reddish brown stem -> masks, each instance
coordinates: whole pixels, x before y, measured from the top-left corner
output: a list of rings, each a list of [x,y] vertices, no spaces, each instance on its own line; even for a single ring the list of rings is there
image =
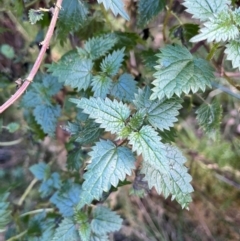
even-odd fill
[[[42,62],[46,51],[49,46],[50,41],[52,37],[57,20],[61,6],[63,0],[57,0],[52,19],[46,35],[44,40],[42,43],[42,47],[36,60],[26,80],[16,92],[15,94],[11,96],[11,98],[6,101],[1,107],[0,105],[0,113],[2,113],[4,111],[14,103],[24,92],[30,84],[31,82],[34,78]]]

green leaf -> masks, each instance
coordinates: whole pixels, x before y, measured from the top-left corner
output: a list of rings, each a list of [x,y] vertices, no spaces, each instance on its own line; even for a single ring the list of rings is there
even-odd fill
[[[117,81],[113,82],[113,86],[110,92],[110,94],[122,101],[127,101],[131,102],[132,101],[134,97],[134,93],[138,92],[137,91],[136,84],[138,83],[133,79],[132,75],[124,73],[124,74],[121,75]]]
[[[83,127],[83,129],[82,130],[78,132],[77,137],[75,141],[83,145],[91,144],[97,140],[98,140],[101,135],[103,131],[103,129],[99,128],[99,124],[97,124],[91,121],[87,121]]]
[[[39,140],[37,141],[42,140],[45,138],[45,134],[41,128],[42,127],[38,124],[37,123],[34,116],[33,115],[32,111],[31,111],[27,109],[24,110],[24,115],[28,124],[29,127],[32,131],[32,137],[34,141]]]
[[[111,54],[105,57],[101,63],[100,68],[101,66],[101,71],[107,75],[111,77],[115,76],[118,73],[119,69],[120,68],[123,61],[124,55],[124,47],[123,49],[115,51]]]
[[[137,33],[131,32],[127,32],[115,31],[113,34],[113,36],[117,38],[117,42],[115,46],[116,49],[120,49],[125,48],[126,52],[131,50],[135,48],[135,47],[138,43],[141,44],[145,44],[145,43],[140,37]]]
[[[78,211],[75,215],[75,219],[78,225],[79,225],[78,232],[81,239],[81,241],[89,241],[90,239],[91,233],[91,229],[90,224],[88,220],[89,217],[84,213],[80,211]]]
[[[63,0],[62,7],[59,13],[59,16],[57,26],[57,31],[60,38],[60,39],[65,40],[69,33],[77,31],[81,25],[83,25],[87,18],[88,12],[88,7],[85,1],[79,0]]]
[[[194,18],[200,19],[202,21],[208,20],[210,17],[214,17],[214,15],[224,10],[231,4],[230,0],[197,0],[199,1],[191,0],[185,0],[183,4],[183,5],[187,8],[186,11],[192,14]]]
[[[78,48],[78,52],[85,55],[88,58],[95,60],[102,56],[103,56],[117,43],[118,39],[118,38],[113,35],[115,34],[106,34],[96,37],[94,37],[90,39],[86,42],[84,46],[84,50]],[[86,51],[85,54],[84,53],[84,51]]]
[[[52,96],[58,93],[62,87],[63,86],[62,83],[59,83],[57,78],[53,76],[49,75],[45,75],[42,81],[42,84],[46,91],[46,93],[48,96]]]
[[[73,183],[71,182],[68,189],[63,192],[62,191],[58,191],[51,197],[50,202],[56,205],[60,212],[64,217],[69,217],[73,216],[74,212],[74,208],[78,203],[81,190],[81,186]]]
[[[54,63],[49,67],[49,71],[51,71],[53,76],[57,76],[59,81],[65,83],[63,84],[68,85],[73,88],[77,88],[78,91],[82,90],[81,89],[85,90],[89,87],[92,76],[91,72],[93,65],[92,61],[89,59],[82,59],[74,52],[70,52],[66,54],[56,63]]]
[[[4,193],[0,194],[0,233],[5,231],[5,228],[11,220],[11,211],[9,209],[9,202],[6,201],[9,195],[9,193]]]
[[[86,157],[86,151],[83,150],[78,147],[77,147],[72,150],[68,150],[67,161],[66,165],[68,170],[71,171],[76,170],[74,171],[79,171],[79,170],[82,166]]]
[[[240,41],[238,40],[234,40],[230,41],[227,45],[226,43],[226,48],[224,52],[227,56],[226,59],[232,61],[232,64],[233,68],[239,68],[240,70]]]
[[[73,220],[68,218],[64,218],[62,222],[61,222],[59,226],[56,230],[53,239],[50,241],[79,241],[79,236],[77,232],[75,224]]]
[[[15,53],[13,47],[9,46],[11,45],[6,44],[2,44],[0,49],[0,53],[4,55],[5,57],[9,59],[13,59],[15,57]]]
[[[56,128],[58,116],[59,118],[61,114],[61,109],[59,105],[54,106],[52,105],[39,105],[34,109],[33,113],[37,123],[39,124],[45,133],[50,135],[53,136],[55,132]]]
[[[82,26],[80,26],[80,28],[77,33],[77,36],[80,36],[86,38],[84,39],[88,39],[99,34],[102,34],[102,30],[104,29],[105,25],[105,19],[102,12],[100,11],[94,11],[86,20]]]
[[[163,129],[169,130],[169,127],[173,127],[173,123],[177,121],[177,120],[176,116],[179,114],[178,110],[182,108],[181,104],[182,100],[178,98],[174,98],[168,99],[164,98],[160,100],[153,101],[149,100],[151,93],[151,91],[149,87],[145,87],[142,91],[140,88],[138,95],[135,96],[135,99],[134,103],[137,107],[139,109],[144,108],[142,109],[146,109],[146,118],[149,123],[155,128],[157,128],[161,130],[165,130]]]
[[[59,174],[55,172],[51,174],[50,167],[46,163],[42,162],[39,163],[34,165],[29,168],[29,169],[35,177],[36,179],[41,180],[43,181],[39,189],[39,193],[40,192],[42,197],[45,197],[49,195],[55,189],[59,189],[60,187],[60,178]]]
[[[105,98],[109,92],[111,88],[113,83],[112,79],[104,75],[98,75],[93,77],[91,85],[94,93],[94,97],[96,97]]]
[[[104,6],[107,11],[110,8],[114,15],[117,16],[119,14],[124,18],[129,21],[130,20],[128,15],[124,9],[123,1],[121,0],[98,0],[98,4],[103,3]]]
[[[54,189],[59,189],[61,184],[60,177],[58,173],[54,172],[55,173],[52,173],[50,177],[42,182],[41,187],[40,185],[39,192],[41,193],[41,197],[43,197],[43,198],[48,196],[52,193]]]
[[[82,108],[85,113],[89,114],[89,118],[95,119],[95,122],[100,124],[100,127],[106,129],[104,130],[109,131],[112,133],[120,133],[121,131],[125,126],[125,122],[130,115],[130,109],[125,105],[121,102],[117,102],[116,100],[112,101],[111,100],[107,98],[103,100],[99,98],[91,98],[89,99],[83,98],[79,100],[77,99],[70,99],[70,101],[77,104],[77,107]]]
[[[93,233],[92,234],[90,238],[90,241],[109,241],[109,239],[107,235],[100,235]]]
[[[43,180],[49,177],[50,175],[50,169],[49,165],[45,164],[47,163],[41,162],[40,163],[33,165],[29,168],[29,169],[35,177],[35,178],[39,180]]]
[[[141,173],[145,174],[145,178],[148,182],[149,188],[155,187],[156,191],[160,194],[162,193],[166,199],[171,193],[172,197],[172,201],[174,198],[183,208],[187,208],[189,204],[192,200],[190,195],[193,189],[190,183],[192,179],[190,175],[187,172],[187,168],[183,165],[186,161],[185,157],[182,154],[178,148],[171,146],[167,144],[166,147],[167,154],[166,158],[169,163],[170,168],[168,173],[163,173],[155,168],[152,164],[145,161],[143,161],[142,166]]]
[[[25,117],[26,117],[30,125],[32,121],[29,115],[33,115],[35,120],[39,125],[45,134],[54,135],[57,123],[57,120],[61,113],[61,109],[59,105],[52,104],[52,96],[59,92],[62,87],[62,84],[57,82],[57,78],[50,75],[40,75],[40,79],[43,83],[38,82],[32,83],[30,89],[24,96],[21,103],[24,109],[28,109],[28,113],[25,113]]]
[[[160,131],[159,134],[161,136],[163,144],[164,143],[168,143],[175,142],[175,138],[179,135],[177,135],[177,130],[173,127],[168,130]]]
[[[82,188],[85,192],[81,194],[82,202],[86,199],[86,204],[89,204],[89,200],[92,199],[90,202],[94,199],[100,200],[103,192],[108,192],[112,186],[117,187],[119,180],[123,181],[127,175],[131,175],[131,171],[135,168],[135,159],[133,153],[126,147],[118,147],[112,142],[108,140],[99,140],[93,148],[92,152],[89,153],[91,159],[91,163],[87,167],[87,171],[83,176],[85,180],[82,185]],[[88,197],[85,197],[87,193]]]
[[[151,49],[144,51],[141,52],[141,56],[144,63],[144,65],[146,68],[148,70],[152,72],[156,71],[155,70],[155,67],[157,64],[158,57],[156,56],[156,52],[155,52]]]
[[[118,231],[121,227],[122,223],[123,220],[114,212],[105,207],[101,206],[97,206],[93,211],[93,219],[91,223],[91,227],[92,231],[100,236],[104,235],[110,232]]]
[[[196,112],[197,116],[197,119],[199,124],[203,129],[211,138],[216,139],[216,135],[219,133],[220,129],[221,120],[222,116],[222,108],[218,101],[215,98],[211,104],[209,104],[203,103]]]
[[[180,39],[181,41],[185,43],[187,40],[187,42],[193,37],[198,34],[199,29],[199,25],[197,24],[187,23],[185,24],[180,24],[173,26],[170,30],[170,35],[171,35],[176,38]]]
[[[152,83],[156,86],[152,89],[153,93],[150,98],[153,100],[157,98],[161,100],[161,99],[165,97],[170,98],[175,94],[179,96],[183,93],[188,94],[191,90],[194,94],[200,89],[205,92],[206,86],[211,87],[211,80],[214,79],[213,69],[208,62],[202,59],[198,58],[194,58],[187,48],[176,45],[176,46],[167,45],[165,48],[161,49],[161,53],[157,55],[159,56],[158,66],[156,66],[157,71],[154,75],[155,79]]]
[[[227,41],[236,39],[239,35],[239,31],[238,27],[235,23],[233,14],[235,13],[233,12],[230,14],[228,10],[221,12],[214,17],[209,19],[208,21],[204,23],[204,27],[200,29],[200,33],[194,37],[189,40],[192,42],[198,42],[203,40],[207,40],[209,42],[214,42],[212,41],[218,42]]]
[[[44,101],[43,96],[42,96],[37,92],[30,87],[30,90],[25,93],[22,99],[21,104],[26,108],[34,108],[39,105],[43,103],[44,103]],[[34,86],[34,83],[33,84]]]
[[[131,128],[132,130],[136,130],[136,131],[140,129],[143,124],[144,120],[146,116],[146,111],[143,109],[142,109],[138,111],[132,115],[128,124]]]
[[[139,1],[138,2],[138,25],[140,26],[144,26],[155,16],[161,11],[164,9],[166,2],[165,4],[165,0],[141,0]]]
[[[139,130],[141,131],[132,132],[129,136],[128,138],[130,142],[129,142],[132,146],[133,151],[136,151],[138,155],[142,154],[144,161],[150,165],[152,165],[155,169],[160,171],[163,173],[168,173],[170,168],[166,156],[166,149],[164,145],[161,141],[161,139],[158,135],[158,134],[151,126],[145,125]]]
[[[16,132],[20,127],[21,126],[17,123],[13,122],[9,124],[6,126],[6,127],[9,132],[12,133]]]
[[[55,227],[55,220],[52,218],[46,218],[46,212],[42,212],[30,219],[28,226],[27,239],[29,241],[35,241],[39,240],[44,241],[48,241],[52,239],[54,233]]]
[[[30,9],[28,13],[30,23],[33,24],[37,24],[35,23],[43,19],[44,13],[39,10]]]

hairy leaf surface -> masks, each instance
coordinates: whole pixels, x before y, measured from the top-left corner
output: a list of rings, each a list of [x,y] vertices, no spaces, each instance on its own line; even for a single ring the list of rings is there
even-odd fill
[[[100,68],[101,66],[101,71],[107,75],[108,76],[112,77],[118,73],[119,69],[120,68],[123,61],[124,55],[124,47],[123,49],[115,51],[113,51],[113,53],[105,57],[101,63]]]
[[[156,56],[156,52],[151,49],[147,50],[141,52],[141,57],[144,63],[144,65],[148,71],[155,72],[155,67],[157,64],[158,57]]]
[[[166,149],[160,138],[155,130],[150,126],[146,125],[141,128],[140,131],[132,132],[129,136],[128,138],[130,142],[129,142],[132,146],[133,151],[136,151],[138,155],[142,154],[144,161],[150,165],[152,165],[155,169],[160,171],[164,173],[168,173],[169,171],[169,165],[168,161],[166,157]]]
[[[208,134],[214,139],[216,138],[216,134],[218,133],[220,129],[220,125],[222,116],[222,110],[221,106],[217,100],[215,98],[211,104],[209,104],[203,103],[196,112],[197,114],[197,119],[199,124],[207,134]]]
[[[51,75],[45,75],[43,79],[43,82],[42,83],[46,93],[48,96],[52,96],[58,93],[62,87],[62,83],[59,83],[57,78]]]
[[[118,231],[121,227],[122,222],[123,220],[114,212],[103,206],[97,206],[93,211],[93,219],[91,222],[91,227],[92,231],[100,236],[104,235],[110,232]]]
[[[91,229],[90,224],[88,219],[89,219],[88,215],[84,212],[78,211],[75,215],[75,219],[78,225],[79,225],[78,231],[80,238],[81,236],[81,241],[89,241],[90,239],[91,233]]]
[[[57,31],[60,38],[60,39],[64,40],[68,36],[69,32],[73,32],[77,30],[82,25],[83,25],[87,18],[88,12],[88,7],[85,1],[81,0],[63,0],[62,5],[62,7],[59,13],[59,17],[57,26]]]
[[[136,86],[137,82],[133,79],[132,75],[124,73],[124,74],[121,75],[117,81],[113,83],[113,86],[110,92],[110,94],[119,99],[120,100],[127,101],[131,102],[132,101],[134,97],[134,93],[138,92],[137,91],[137,87]]]
[[[43,19],[44,13],[38,10],[32,9],[30,9],[28,13],[29,20],[31,24],[34,24],[39,21]]]
[[[77,147],[73,149],[72,150],[68,150],[67,161],[66,165],[68,170],[71,171],[75,170],[77,173],[82,166],[86,157],[86,152],[82,150]]]
[[[49,67],[49,71],[51,71],[53,76],[57,76],[59,81],[65,83],[63,84],[68,85],[79,90],[83,89],[84,90],[85,90],[89,87],[92,76],[91,72],[93,65],[92,61],[89,59],[81,59],[75,52],[71,52],[66,54],[56,63],[54,63]]]
[[[161,194],[161,193],[167,198],[171,193],[172,197],[172,201],[174,198],[180,205],[181,203],[182,208],[187,208],[190,202],[192,201],[190,193],[194,191],[190,183],[192,179],[190,175],[187,172],[187,168],[183,165],[186,161],[185,157],[182,154],[178,148],[171,146],[167,144],[166,147],[167,154],[166,157],[169,163],[170,169],[168,173],[163,173],[155,168],[151,163],[144,161],[143,160],[141,172],[145,175],[145,180],[147,180],[150,188],[155,187],[158,193]]]
[[[230,3],[230,0],[197,0],[199,1],[193,0],[185,0],[183,4],[187,9],[185,10],[188,12],[192,14],[194,18],[201,19],[199,20],[204,21],[215,15],[213,14],[216,14],[226,9]]]
[[[81,186],[73,183],[72,182],[70,187],[71,188],[69,188],[63,192],[62,191],[58,191],[51,197],[50,201],[54,204],[56,205],[60,212],[64,217],[69,217],[73,216],[74,212],[74,205],[75,207],[78,203],[81,190]]]
[[[91,59],[94,60],[104,55],[117,43],[118,39],[114,34],[105,34],[100,36],[92,38],[87,41],[84,46],[84,50],[86,51],[86,57]],[[78,48],[78,53],[79,51],[80,55],[85,53],[81,50],[83,49]]]
[[[53,106],[55,105],[37,105],[33,112],[36,122],[40,125],[44,132],[52,136],[54,135],[56,129],[57,121],[61,114],[61,109],[59,105]]]
[[[136,167],[134,165],[135,159],[132,152],[128,148],[124,147],[117,147],[113,142],[109,141],[99,140],[93,148],[92,152],[89,153],[91,160],[90,164],[87,167],[87,171],[83,176],[85,180],[82,186],[82,189],[87,191],[93,199],[99,200],[103,192],[106,192],[110,190],[111,186],[117,187],[119,180],[123,181],[127,175],[131,175],[131,171]]]
[[[165,0],[142,0],[138,1],[138,25],[140,26],[144,26],[155,16],[161,11],[164,9],[165,5]]]
[[[58,228],[56,230],[53,239],[50,241],[79,241],[79,236],[76,229],[75,224],[73,220],[68,218],[65,218],[60,224]]]
[[[77,137],[75,141],[83,145],[90,144],[91,144],[97,140],[98,140],[102,133],[103,133],[103,129],[99,128],[99,124],[96,123],[91,120],[86,122],[81,131],[78,132]]]
[[[91,82],[93,93],[94,91],[94,97],[96,97],[105,98],[110,91],[111,88],[113,83],[112,79],[104,75],[96,75],[98,76],[94,76],[93,80],[92,78],[92,84]]]
[[[22,103],[24,106],[24,107],[28,108],[32,108],[36,107],[40,103],[42,103],[42,99],[40,95],[37,92],[33,91],[29,91],[25,93],[22,99]]]
[[[103,3],[104,6],[107,11],[110,8],[114,15],[117,16],[119,14],[124,18],[127,20],[129,20],[129,17],[124,8],[123,1],[121,0],[98,0],[98,3]]]
[[[153,100],[157,98],[160,100],[165,97],[170,98],[175,94],[179,96],[183,93],[188,94],[191,90],[194,94],[200,89],[205,92],[206,86],[211,87],[211,80],[214,79],[213,69],[208,62],[202,59],[198,58],[194,58],[191,54],[185,47],[169,45],[162,49],[161,48],[161,53],[157,55],[159,56],[158,66],[156,66],[157,71],[154,75],[155,79],[152,83],[156,86],[152,89],[153,93],[150,98]]]
[[[233,40],[229,42],[226,46],[226,47],[225,51],[224,51],[227,56],[227,60],[233,61],[232,62],[232,63],[233,68],[239,68],[240,70],[240,41],[238,40]]]
[[[177,98],[173,98],[169,99],[164,98],[160,100],[152,101],[150,99],[151,91],[149,87],[145,87],[144,90],[140,89],[138,95],[135,95],[135,99],[134,103],[138,109],[145,109],[146,111],[146,118],[150,124],[154,127],[159,129],[162,130],[164,129],[169,130],[169,127],[172,127],[174,122],[178,121],[177,120],[176,116],[179,114],[178,110],[181,109],[181,99]]]
[[[125,127],[125,123],[126,119],[130,116],[130,109],[125,105],[121,102],[117,102],[116,100],[112,101],[111,100],[107,98],[103,100],[99,98],[91,98],[89,99],[83,98],[79,100],[77,99],[70,99],[70,101],[77,104],[77,107],[82,108],[85,113],[89,114],[89,118],[95,119],[95,122],[100,124],[100,127],[104,128],[106,131],[110,131],[112,133],[120,133],[123,128]]]
[[[239,35],[239,31],[238,27],[235,23],[233,15],[233,13],[231,14],[227,11],[223,11],[225,12],[221,12],[216,16],[211,18],[206,22],[204,23],[204,27],[200,29],[200,33],[194,37],[189,40],[192,42],[198,42],[203,40],[207,40],[209,42],[217,41],[215,42],[227,41],[236,39]]]

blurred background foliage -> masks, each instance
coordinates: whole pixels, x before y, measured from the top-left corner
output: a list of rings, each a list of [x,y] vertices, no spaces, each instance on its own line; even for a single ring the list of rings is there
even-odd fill
[[[240,95],[238,90],[233,87],[221,76],[217,76],[219,81],[217,85],[200,96],[186,96],[180,116],[180,120],[175,126],[176,141],[187,157],[189,170],[193,178],[192,184],[194,188],[193,199],[188,211],[183,209],[175,202],[157,195],[155,191],[149,191],[141,176],[137,174],[134,182],[135,190],[133,191],[130,186],[126,186],[111,194],[108,201],[113,210],[117,210],[125,220],[122,229],[111,236],[112,241],[133,241],[137,240],[152,241],[158,240],[165,241],[185,241],[208,240],[213,241],[240,240],[240,114]],[[111,13],[106,11],[93,0],[87,2],[92,7],[92,12],[88,20],[71,34],[56,31],[44,62],[41,68],[41,72],[45,72],[45,65],[57,60],[67,51],[74,47],[83,45],[83,41],[97,34],[114,30],[129,32],[122,44],[129,48],[130,56],[128,65],[129,71],[139,83],[151,82],[156,60],[154,56],[157,49],[168,43],[180,43],[192,47],[188,40],[198,32],[198,24],[192,20],[190,15],[185,12],[180,0],[171,1],[170,12],[163,12],[141,29],[137,23],[136,1],[125,1],[131,20],[127,23],[121,18],[115,18]],[[13,204],[13,218],[16,222],[20,222],[20,226],[29,225],[28,216],[17,221],[17,216],[26,211],[48,206],[48,199],[44,199],[40,202],[40,195],[36,189],[32,189],[22,206],[18,206],[18,200],[22,195],[33,178],[28,167],[42,160],[47,163],[52,163],[52,169],[60,170],[65,168],[66,160],[66,149],[71,148],[66,145],[68,136],[59,126],[56,131],[56,136],[54,140],[45,135],[33,120],[30,126],[25,121],[23,111],[19,106],[19,102],[0,115],[0,189],[11,191],[10,199]],[[44,14],[43,19],[33,26],[28,20],[28,12],[30,8],[48,7],[53,6],[54,1],[46,0],[1,0],[0,15],[0,98],[1,104],[15,92],[17,79],[26,75],[34,62],[39,51],[39,44],[43,39],[51,18],[51,14]],[[216,97],[223,107],[221,130],[216,141],[209,139],[197,124],[195,113],[202,99],[211,99]],[[235,82],[239,83],[239,73],[231,69],[229,63],[225,61],[224,68]],[[68,106],[64,103],[65,92],[61,91],[54,98],[65,106],[68,112]],[[209,46],[202,46],[195,54],[204,57],[208,54]],[[5,235],[6,238],[18,233],[14,226],[10,227]],[[66,116],[62,115],[57,126],[65,124]],[[140,197],[129,195],[137,190]],[[181,19],[183,24],[179,24],[177,17]],[[0,240],[4,240],[4,236],[0,233]]]

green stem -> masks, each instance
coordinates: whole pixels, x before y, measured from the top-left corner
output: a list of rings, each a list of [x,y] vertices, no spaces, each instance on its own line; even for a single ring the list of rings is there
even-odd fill
[[[9,146],[16,145],[22,142],[23,140],[23,138],[19,138],[19,139],[13,141],[5,142],[0,142],[0,146]]]
[[[25,7],[28,8],[33,5],[40,0],[33,0],[33,1],[25,4]]]
[[[199,94],[196,94],[197,97],[202,100],[203,103],[209,104],[210,103],[206,103],[208,102],[202,98]]]
[[[209,53],[210,54],[208,54],[206,59],[209,61],[212,59],[215,53],[217,48],[218,48],[219,45],[218,44],[214,44]]]
[[[19,238],[20,238],[26,234],[27,232],[27,230],[26,230],[21,233],[15,236],[11,237],[12,238],[5,240],[8,241],[19,240]]]
[[[166,8],[171,14],[172,15],[176,18],[180,25],[183,25],[183,23],[179,17],[171,10],[170,10],[168,6],[166,6]]]
[[[25,191],[21,198],[19,199],[18,204],[20,206],[21,206],[27,196],[35,184],[37,183],[38,179],[34,178]]]
[[[45,209],[39,209],[27,212],[20,215],[20,217],[22,217],[34,214],[40,213],[44,211],[48,213],[49,212],[54,212],[54,208],[47,208]]]
[[[168,22],[169,16],[171,15],[171,11],[170,8],[171,8],[172,4],[172,0],[170,0],[169,6],[170,6],[169,8],[167,5],[166,7],[166,11],[167,9],[166,15],[164,19],[163,26],[163,31],[162,29],[163,35],[163,39],[165,43],[166,41],[166,30]]]

